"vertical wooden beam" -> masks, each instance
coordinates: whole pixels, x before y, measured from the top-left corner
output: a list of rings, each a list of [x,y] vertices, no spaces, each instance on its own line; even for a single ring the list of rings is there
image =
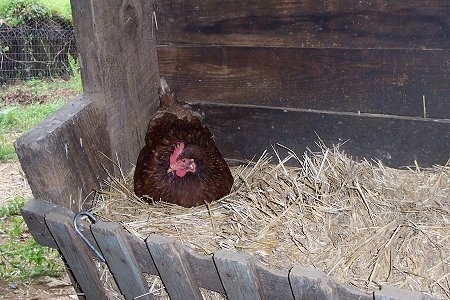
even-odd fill
[[[294,266],[289,274],[289,278],[294,296],[295,300],[319,300],[323,299],[338,300],[339,296],[333,284],[326,274],[321,271],[317,269],[309,268],[298,266]]]
[[[45,218],[48,227],[66,261],[69,266],[71,271],[87,299],[107,299],[104,288],[99,279],[98,270],[94,262],[91,258],[91,249],[87,247],[87,246],[75,232],[72,225],[72,218],[56,213],[49,213]]]
[[[114,0],[104,1],[90,0],[95,31],[93,36],[81,37],[85,39],[95,38],[102,86],[102,93],[105,97],[108,126],[112,155],[117,155],[125,173],[129,172],[135,163],[139,152],[144,143],[144,138],[149,120],[159,103],[158,97],[159,77],[154,31],[153,12],[153,0]]]
[[[79,0],[71,0],[71,8],[77,47],[79,55],[82,80],[84,92],[88,93],[93,92],[101,92],[102,85],[101,82],[101,69],[99,65],[99,58],[97,52],[97,43],[95,37],[95,27],[91,1]]]
[[[169,295],[172,300],[181,299],[179,300],[188,299],[203,299],[201,294],[195,277],[192,271],[187,258],[181,245],[177,242],[175,240],[155,235],[152,235],[147,238],[147,245],[156,266],[159,274],[164,284]]]
[[[109,268],[112,273],[117,284],[121,292],[125,297],[125,299],[133,299],[137,298],[145,300],[155,299],[154,296],[149,294],[149,289],[142,272],[138,267],[138,263],[136,259],[129,243],[120,224],[116,223],[108,223],[100,222],[92,225],[91,228],[92,232],[103,255]]]
[[[218,250],[213,257],[215,263],[222,283],[227,295],[228,299],[232,300],[257,299],[264,299],[263,290],[260,285],[255,266],[251,256],[244,253],[238,253],[222,250]]]

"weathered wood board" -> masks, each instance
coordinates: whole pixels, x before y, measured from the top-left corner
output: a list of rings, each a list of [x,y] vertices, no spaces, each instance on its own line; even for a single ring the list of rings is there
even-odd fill
[[[313,146],[320,136],[328,145],[350,141],[342,148],[356,157],[378,158],[391,166],[411,165],[415,160],[426,166],[436,163],[445,164],[448,159],[450,104],[448,97],[450,93],[450,2],[443,0],[428,1],[426,5],[421,1],[393,2],[353,1],[239,1],[231,0],[219,2],[155,0],[155,9],[158,21],[157,42],[160,73],[182,100],[193,103],[208,103],[213,111],[206,121],[214,128],[217,142],[226,156],[236,159],[251,158],[276,141],[300,151]],[[244,141],[243,147],[236,147],[236,140]]]
[[[77,41],[81,48],[80,54],[83,68],[84,82],[91,80],[94,82],[85,83],[84,86],[95,91],[101,92],[106,102],[105,112],[107,119],[108,133],[112,154],[117,156],[125,173],[130,171],[144,142],[144,137],[149,119],[158,104],[158,96],[159,78],[156,54],[154,30],[152,22],[152,1],[112,0],[107,2],[72,0],[72,8],[75,12],[73,16]]]
[[[213,256],[215,264],[226,293],[229,300],[252,300],[250,299],[260,300],[264,299],[264,291],[258,277],[254,260],[252,259],[250,255],[241,253],[235,253],[223,250],[218,250]]]
[[[159,29],[157,33],[158,44],[179,45],[210,45],[311,48],[360,48],[364,49],[385,48],[448,49],[450,45],[450,2],[446,0],[423,1],[419,0],[405,1],[361,1],[357,0],[341,1],[316,1],[310,0],[288,1],[284,0],[274,1],[247,1],[231,0],[223,1],[193,0],[155,0],[155,8]]]
[[[334,49],[245,47],[178,47],[160,46],[158,50],[160,72],[180,98],[186,102],[201,101],[214,103],[247,104],[293,108],[325,110],[347,112],[361,112],[418,117],[424,116],[424,110],[427,117],[434,118],[450,119],[450,102],[447,97],[450,93],[450,50],[368,49]]]
[[[101,175],[106,175],[100,163],[108,167],[112,165],[102,155],[111,156],[106,117],[105,104],[100,95],[96,94],[89,95],[85,94],[79,96],[42,122],[29,132],[20,137],[14,144],[22,167],[34,196],[68,207],[75,211],[80,211],[85,204],[84,208],[89,207],[91,203],[85,203],[85,199],[94,189],[98,189],[102,179]]]
[[[261,154],[264,149],[271,149],[271,144],[280,143],[296,151],[299,156],[309,147],[313,152],[319,150],[315,143],[319,141],[319,137],[328,147],[346,142],[340,149],[356,158],[377,158],[387,165],[397,167],[414,165],[414,159],[418,162],[419,166],[428,166],[434,164],[444,165],[449,158],[450,132],[450,120],[442,120],[381,116],[377,115],[288,109],[256,106],[224,105],[198,103],[192,106],[205,114],[205,122],[213,133],[218,146],[224,156],[233,159],[251,159],[256,155]]]
[[[86,299],[108,299],[105,290],[100,281],[97,266],[90,256],[91,251],[75,232],[72,225],[72,219],[68,216],[51,212],[45,216],[45,221],[58,247],[68,264],[73,275],[74,275],[82,290]]]
[[[100,222],[92,225],[91,229],[99,247],[104,256],[108,266],[114,277],[118,287],[126,299],[134,299],[138,298],[144,300],[154,300],[156,298],[149,294],[149,289],[148,285],[133,253],[129,241],[121,225],[117,223],[108,223]]]

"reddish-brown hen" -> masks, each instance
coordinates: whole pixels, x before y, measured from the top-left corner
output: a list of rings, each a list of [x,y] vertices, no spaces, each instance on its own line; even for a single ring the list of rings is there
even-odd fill
[[[160,108],[149,123],[145,139],[146,144],[142,149],[139,154],[134,175],[134,189],[137,196],[157,200],[161,200],[187,207],[197,206],[221,198],[229,193],[234,182],[229,167],[216,147],[211,132],[201,121],[198,114],[194,113],[188,105],[178,101],[167,85],[164,79],[161,79],[160,100]]]

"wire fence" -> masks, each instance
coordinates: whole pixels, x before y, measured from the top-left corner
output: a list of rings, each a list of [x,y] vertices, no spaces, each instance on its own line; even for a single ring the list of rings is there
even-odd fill
[[[20,80],[24,80],[49,77],[53,78],[58,77],[70,76],[72,72],[70,63],[72,59],[76,59],[77,53],[74,31],[72,26],[60,20],[47,19],[42,21],[16,27],[11,27],[4,24],[0,25],[0,85],[7,84]]]

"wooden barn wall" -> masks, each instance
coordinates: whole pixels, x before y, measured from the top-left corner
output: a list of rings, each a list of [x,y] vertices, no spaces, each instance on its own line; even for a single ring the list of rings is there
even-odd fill
[[[165,76],[181,100],[198,103],[197,108],[205,111],[207,123],[215,127],[215,136],[222,134],[225,140],[218,140],[226,157],[250,158],[255,150],[267,148],[272,141],[290,144],[303,149],[318,139],[310,140],[317,132],[328,144],[351,140],[344,147],[351,155],[376,157],[393,166],[411,164],[417,158],[421,164],[445,163],[448,158],[447,146],[450,142],[450,84],[450,2],[446,0],[424,1],[208,1],[176,1],[156,0],[154,5],[158,26],[156,33],[160,76]],[[234,131],[237,123],[246,123],[243,127],[266,128],[266,123],[276,117],[288,118],[279,112],[279,108],[291,111],[283,131],[259,130],[259,137],[240,135],[241,149],[236,149],[236,144],[228,143],[228,136],[240,136]],[[209,104],[213,103],[234,108],[224,112]],[[248,106],[257,106],[259,110],[251,110]]]

